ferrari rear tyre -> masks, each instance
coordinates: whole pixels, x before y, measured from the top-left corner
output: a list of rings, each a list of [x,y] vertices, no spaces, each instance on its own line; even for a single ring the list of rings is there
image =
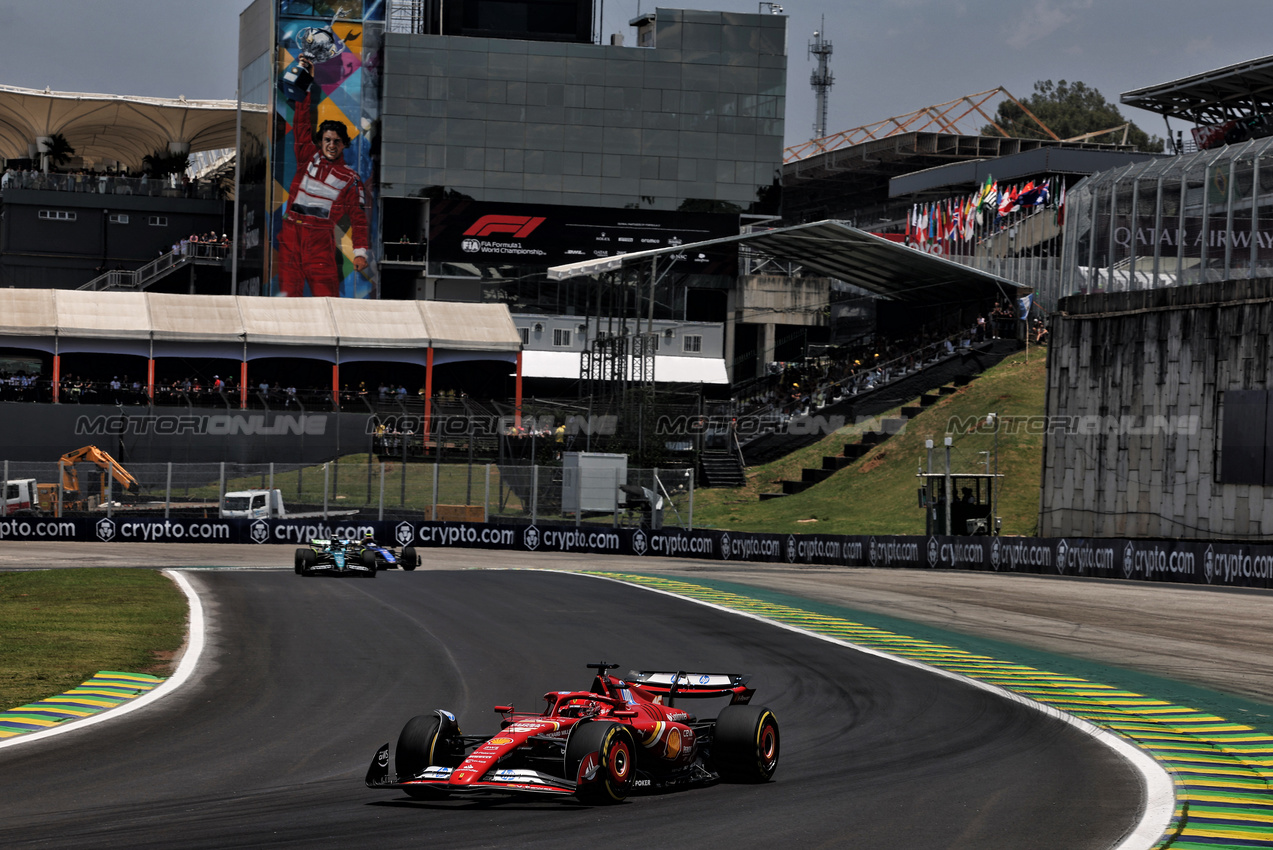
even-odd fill
[[[420,559],[415,548],[410,546],[402,548],[400,560],[402,568],[407,571],[413,571],[420,563]]]
[[[316,563],[317,559],[315,552],[311,549],[303,548],[298,548],[295,553],[295,572],[299,575],[306,575],[313,568]]]
[[[404,727],[398,739],[395,752],[395,763],[399,780],[412,778],[431,766],[456,767],[463,761],[463,746],[458,737],[460,731],[451,714],[438,711],[429,714],[412,717]],[[419,787],[403,787],[405,793],[416,799],[437,799],[445,794],[434,789]]]
[[[574,727],[567,742],[565,757],[566,778],[577,782],[576,797],[585,804],[615,804],[623,801],[632,790],[635,771],[636,750],[631,731],[620,723],[597,720],[579,724]]]
[[[716,723],[711,753],[713,766],[725,782],[758,783],[769,781],[776,769],[780,752],[780,736],[778,723],[775,716],[766,706],[730,705],[721,710]]]

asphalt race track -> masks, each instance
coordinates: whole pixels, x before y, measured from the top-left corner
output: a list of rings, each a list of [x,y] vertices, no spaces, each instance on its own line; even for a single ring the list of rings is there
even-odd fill
[[[551,571],[389,571],[372,580],[297,577],[289,570],[208,570],[188,573],[208,607],[209,640],[198,675],[176,694],[118,720],[0,751],[0,847],[187,848],[268,847],[555,847],[617,841],[663,846],[921,848],[1110,848],[1136,823],[1142,782],[1119,757],[1064,723],[967,685],[747,619],[615,582]],[[377,746],[394,740],[408,717],[437,707],[455,711],[466,734],[495,731],[499,702],[538,711],[544,691],[588,686],[586,663],[604,660],[634,667],[752,672],[757,702],[772,707],[782,726],[782,758],[774,782],[761,786],[724,785],[593,809],[560,800],[420,803],[393,791],[370,791],[361,781]]]

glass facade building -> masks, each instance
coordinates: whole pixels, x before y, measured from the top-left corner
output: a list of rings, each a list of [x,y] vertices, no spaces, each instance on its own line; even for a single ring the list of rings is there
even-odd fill
[[[658,9],[641,24],[652,45],[639,47],[399,33],[387,33],[381,135],[381,179],[384,198],[466,197],[472,200],[637,209],[776,214],[782,152],[786,69],[786,17],[771,15]]]
[[[1158,158],[1094,175],[1070,191],[1065,210],[1062,274],[1054,289],[1040,289],[1040,299],[1052,309],[1059,298],[1072,294],[1158,288],[1219,281],[1273,276],[1273,141],[1271,137],[1180,156]]]

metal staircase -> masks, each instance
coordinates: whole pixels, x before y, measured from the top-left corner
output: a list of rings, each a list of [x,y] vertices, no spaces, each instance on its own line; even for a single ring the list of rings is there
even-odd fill
[[[229,246],[195,243],[185,252],[169,252],[135,270],[110,270],[79,287],[78,290],[103,291],[142,291],[157,281],[180,269],[192,264],[201,265],[222,265],[230,250]]]

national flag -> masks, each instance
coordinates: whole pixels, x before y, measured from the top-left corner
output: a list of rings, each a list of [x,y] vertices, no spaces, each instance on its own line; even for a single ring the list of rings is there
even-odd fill
[[[999,216],[1004,216],[1019,209],[1018,197],[1019,199],[1019,188],[1014,185],[1005,193],[1001,195],[997,211]]]

